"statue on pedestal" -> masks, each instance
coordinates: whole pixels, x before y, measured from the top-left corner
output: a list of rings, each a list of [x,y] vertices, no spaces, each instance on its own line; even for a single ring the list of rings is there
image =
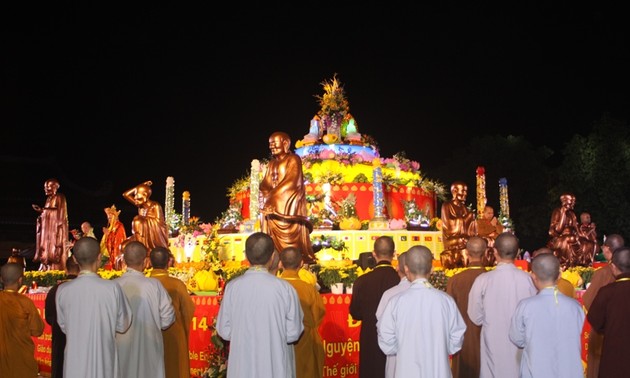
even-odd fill
[[[465,251],[468,238],[476,234],[476,225],[474,213],[469,210],[465,204],[468,189],[466,184],[461,181],[454,181],[451,186],[452,199],[442,205],[441,214],[444,250],[440,255],[441,264],[446,269],[451,269],[466,266],[466,260]]]

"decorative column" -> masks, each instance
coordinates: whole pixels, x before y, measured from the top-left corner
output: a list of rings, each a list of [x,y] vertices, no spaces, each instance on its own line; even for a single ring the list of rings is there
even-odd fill
[[[510,217],[509,210],[508,192],[507,179],[502,177],[499,181],[499,191],[500,209],[500,213],[503,217],[508,218]]]
[[[477,173],[476,180],[477,209],[477,218],[479,219],[483,218],[483,212],[485,208],[487,202],[486,187],[485,168],[482,166],[478,166],[476,172]]]
[[[262,175],[261,172],[261,165],[259,160],[253,159],[251,163],[250,181],[249,186],[250,191],[249,206],[249,219],[244,220],[240,228],[240,232],[251,233],[256,231],[260,231],[260,220],[261,196],[259,188]]]
[[[184,225],[189,225],[190,219],[190,194],[188,191],[184,191],[182,195],[182,221]]]
[[[165,217],[167,225],[169,228],[169,234],[173,232],[177,225],[177,221],[175,217],[174,198],[174,184],[175,180],[172,176],[168,176],[166,180],[166,186],[165,211]]]
[[[259,191],[260,179],[260,160],[255,159],[251,162],[250,185],[250,197],[249,206],[250,216],[250,220],[256,221],[260,214]]]
[[[372,184],[373,190],[373,197],[374,217],[370,220],[369,229],[376,230],[389,229],[387,218],[383,215],[384,205],[383,182],[381,163],[379,158],[375,158],[373,161],[373,180]]]

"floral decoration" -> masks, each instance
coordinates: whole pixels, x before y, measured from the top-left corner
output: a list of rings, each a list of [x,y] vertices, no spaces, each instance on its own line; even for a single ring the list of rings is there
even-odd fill
[[[401,200],[405,211],[405,219],[410,225],[417,226],[424,226],[429,227],[430,221],[428,217],[428,209],[426,212],[419,209],[415,201],[413,200]]]
[[[233,229],[238,228],[243,220],[242,214],[241,213],[242,203],[236,201],[231,203],[228,209],[221,214],[221,216],[217,222],[220,224],[222,229]]]
[[[208,367],[201,377],[203,378],[223,378],[227,377],[227,364],[229,349],[217,332],[216,327],[217,318],[215,316],[209,329],[211,333],[211,344],[209,347],[208,360]]]
[[[311,238],[311,242],[313,249],[318,251],[324,248],[331,248],[337,251],[347,251],[348,247],[346,246],[344,241],[331,236],[319,235],[320,236],[315,236]]]
[[[394,154],[392,158],[388,158],[382,159],[382,163],[383,167],[392,168],[398,171],[402,171],[414,173],[420,173],[420,165],[417,161],[413,161],[407,158],[405,153],[406,152],[402,151]]]
[[[323,284],[327,287],[332,287],[330,286],[336,283],[342,283],[343,281],[344,275],[348,275],[342,269],[341,267],[337,266],[321,266],[317,274],[319,278]]]
[[[341,280],[342,283],[347,286],[351,285],[355,282],[359,275],[358,272],[358,266],[355,264],[350,264],[352,265],[348,265],[341,268],[343,274]]]

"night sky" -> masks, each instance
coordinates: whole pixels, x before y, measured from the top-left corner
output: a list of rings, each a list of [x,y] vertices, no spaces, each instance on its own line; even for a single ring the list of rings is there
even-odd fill
[[[59,8],[57,4],[3,11],[0,163],[5,176],[0,195],[0,228],[18,225],[33,231],[37,214],[31,208],[31,203],[44,204],[43,181],[56,176],[66,197],[72,229],[86,219],[99,228],[107,223],[103,208],[116,204],[122,211],[121,218],[127,226],[137,209],[122,198],[122,192],[146,180],[154,181],[153,199],[163,203],[166,177],[174,176],[176,211],[181,212],[181,192],[191,192],[191,214],[211,222],[228,207],[227,188],[248,171],[251,160],[269,157],[267,137],[274,131],[286,131],[294,142],[308,133],[309,121],[320,110],[315,96],[323,94],[321,83],[336,76],[343,85],[360,132],[373,136],[385,158],[403,150],[430,178],[432,170],[450,157],[450,150],[465,146],[472,137],[486,135],[521,135],[537,146],[545,145],[557,151],[575,134],[586,134],[605,111],[624,121],[630,115],[628,34],[622,11],[600,5],[528,5],[499,9],[470,4],[428,7],[410,2],[404,6],[359,6],[340,1],[293,3],[289,5],[220,5],[184,8],[163,6],[112,8],[94,6]]]

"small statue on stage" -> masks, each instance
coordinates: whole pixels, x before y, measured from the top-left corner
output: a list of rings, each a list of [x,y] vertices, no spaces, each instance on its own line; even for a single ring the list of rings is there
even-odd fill
[[[484,256],[482,256],[482,262],[483,266],[494,266],[496,263],[496,258],[494,255],[495,248],[494,247],[494,241],[498,235],[504,231],[504,227],[498,220],[494,214],[494,208],[488,205],[485,205],[482,217],[476,220],[477,226],[477,232],[479,236],[486,240],[487,244],[487,250]]]
[[[121,244],[127,239],[125,227],[119,219],[119,217],[121,210],[117,210],[116,206],[112,205],[111,207],[103,208],[108,220],[108,226],[103,228],[103,236],[101,242],[101,250],[104,255],[108,256],[111,269],[119,270],[123,270],[125,266],[124,260],[122,257],[122,251]]]
[[[580,244],[577,218],[574,209],[576,198],[572,193],[565,193],[560,196],[561,206],[553,210],[549,230],[550,239],[546,246],[551,249],[558,258],[563,269],[580,265],[582,264],[582,249]]]
[[[133,204],[138,207],[138,214],[133,218],[131,228],[132,234],[121,246],[121,251],[127,243],[131,241],[136,240],[144,244],[149,252],[156,247],[169,247],[168,230],[162,206],[157,202],[150,199],[152,192],[151,185],[152,181],[147,181],[124,192],[123,197]],[[150,267],[150,262],[147,255],[146,263],[146,267]]]
[[[272,156],[268,164],[259,188],[262,198],[261,212],[262,216],[261,229],[272,237],[276,250],[281,251],[288,247],[296,247],[300,249],[303,255],[305,263],[310,264],[317,262],[310,240],[310,234],[313,228],[307,216],[306,198],[301,158],[296,154],[290,151],[291,141],[289,135],[283,132],[274,132],[269,138],[269,146]]]
[[[586,212],[582,212],[580,215],[580,223],[578,227],[578,238],[581,249],[581,258],[580,265],[585,266],[591,266],[595,257],[599,252],[599,246],[597,242],[596,222],[592,222],[590,213]]]
[[[444,250],[440,255],[441,264],[446,269],[451,269],[466,266],[466,260],[465,251],[467,242],[469,237],[477,233],[474,213],[466,207],[465,202],[467,195],[467,185],[463,182],[457,181],[451,184],[452,199],[442,205],[441,214]]]

